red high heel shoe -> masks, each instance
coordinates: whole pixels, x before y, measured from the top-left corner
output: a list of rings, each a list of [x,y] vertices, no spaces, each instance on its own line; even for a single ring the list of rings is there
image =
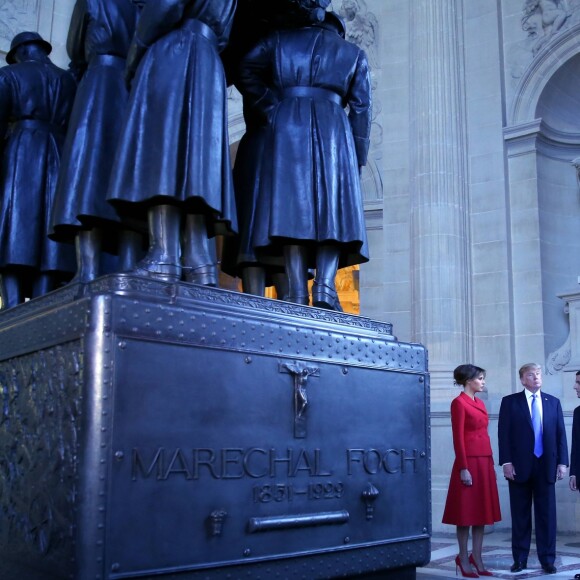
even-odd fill
[[[469,561],[473,566],[476,570],[479,576],[494,576],[492,572],[489,571],[484,569],[480,570],[477,565],[474,559],[472,554],[470,554],[469,559]]]
[[[456,567],[456,576],[457,574],[458,567],[460,569],[463,577],[470,578],[478,578],[479,576],[477,573],[473,572],[466,571],[463,569],[459,555],[457,555],[455,559]]]

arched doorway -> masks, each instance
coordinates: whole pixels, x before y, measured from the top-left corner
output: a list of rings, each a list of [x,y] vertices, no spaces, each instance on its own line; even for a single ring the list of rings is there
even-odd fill
[[[508,116],[508,122],[504,131],[509,177],[509,223],[511,243],[515,351],[517,355],[544,360],[567,339],[569,327],[563,304],[558,295],[578,285],[580,270],[580,240],[576,234],[580,229],[580,199],[575,166],[571,163],[580,153],[580,26],[576,25],[565,31],[531,63],[520,80]]]

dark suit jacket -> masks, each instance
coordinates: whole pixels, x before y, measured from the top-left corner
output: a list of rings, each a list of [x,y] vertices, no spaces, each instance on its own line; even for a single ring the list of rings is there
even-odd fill
[[[504,397],[501,404],[498,424],[499,464],[512,463],[515,469],[515,481],[524,482],[531,477],[534,458],[533,452],[534,446],[534,436],[530,413],[526,398],[525,389],[521,392]],[[557,464],[568,465],[568,451],[562,409],[558,398],[542,392],[543,420],[543,452],[541,464],[548,482],[552,483],[556,481]]]
[[[579,483],[578,478],[580,475],[580,406],[574,409],[572,433],[571,451],[570,470],[570,476],[575,475],[577,478],[577,484]]]

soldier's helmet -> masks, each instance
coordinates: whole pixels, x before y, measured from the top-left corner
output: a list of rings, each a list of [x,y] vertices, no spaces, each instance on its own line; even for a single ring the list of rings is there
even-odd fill
[[[43,39],[39,33],[32,31],[25,31],[19,33],[12,38],[10,49],[6,56],[6,62],[9,64],[13,64],[16,62],[15,57],[15,53],[18,48],[19,47],[26,44],[39,44],[44,50],[48,56],[52,50],[52,45],[47,41]]]

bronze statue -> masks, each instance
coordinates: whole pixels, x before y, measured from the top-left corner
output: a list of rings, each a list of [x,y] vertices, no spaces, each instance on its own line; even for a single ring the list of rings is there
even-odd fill
[[[69,29],[67,48],[73,70],[83,71],[70,120],[57,187],[52,219],[53,226],[52,239],[76,243],[77,269],[75,280],[86,283],[100,274],[101,248],[112,254],[120,254],[118,270],[128,270],[134,268],[142,243],[142,235],[136,230],[121,226],[118,216],[106,198],[111,170],[128,99],[128,92],[124,79],[126,57],[136,26],[139,9],[136,3],[126,0],[77,0],[74,9]]]
[[[241,61],[238,85],[247,103],[269,128],[262,161],[259,191],[250,242],[258,257],[284,256],[289,285],[288,301],[309,304],[307,282],[308,268],[316,268],[312,300],[313,306],[341,310],[334,280],[338,268],[368,261],[368,253],[360,181],[360,167],[366,163],[369,144],[371,113],[371,92],[368,62],[364,51],[344,39],[345,28],[341,18],[330,11],[321,22],[307,22],[305,26],[275,32],[259,42]]]
[[[221,270],[231,276],[241,278],[243,291],[247,293],[264,296],[266,286],[276,285],[277,294],[280,298],[287,293],[287,289],[281,288],[280,284],[287,286],[284,282],[285,274],[283,257],[277,257],[258,259],[252,245],[252,237],[259,193],[261,164],[267,132],[267,127],[252,116],[252,110],[248,107],[244,107],[246,130],[239,143],[234,164],[233,172],[239,234],[225,238],[221,260]]]
[[[15,306],[26,298],[40,296],[53,289],[74,271],[74,254],[70,246],[49,240],[48,235],[55,186],[59,170],[62,145],[76,90],[76,84],[71,73],[54,65],[48,57],[53,47],[36,32],[21,32],[13,38],[6,59],[10,66],[0,68],[0,135],[3,140],[0,171],[0,256],[1,292],[3,308]]]
[[[147,2],[143,9],[127,60],[127,79],[133,78],[127,118],[122,130],[109,191],[109,199],[121,216],[146,217],[148,221],[149,252],[138,265],[137,273],[166,281],[178,281],[183,276],[186,281],[209,285],[217,285],[217,273],[208,238],[218,233],[226,233],[237,229],[228,139],[226,105],[226,80],[220,54],[227,44],[237,0],[164,0]]]
[[[233,171],[239,234],[225,237],[221,257],[221,271],[231,276],[241,278],[243,292],[264,297],[266,286],[275,286],[277,295],[280,299],[287,294],[287,279],[282,256],[258,259],[253,248],[251,238],[258,199],[263,148],[268,129],[261,117],[252,107],[245,102],[243,108],[245,127],[245,132],[238,144]],[[239,0],[237,7],[229,43],[222,55],[229,83],[236,85],[240,60],[259,40],[278,28],[288,26],[292,20],[292,3],[287,0],[278,0],[274,2],[267,0]]]

